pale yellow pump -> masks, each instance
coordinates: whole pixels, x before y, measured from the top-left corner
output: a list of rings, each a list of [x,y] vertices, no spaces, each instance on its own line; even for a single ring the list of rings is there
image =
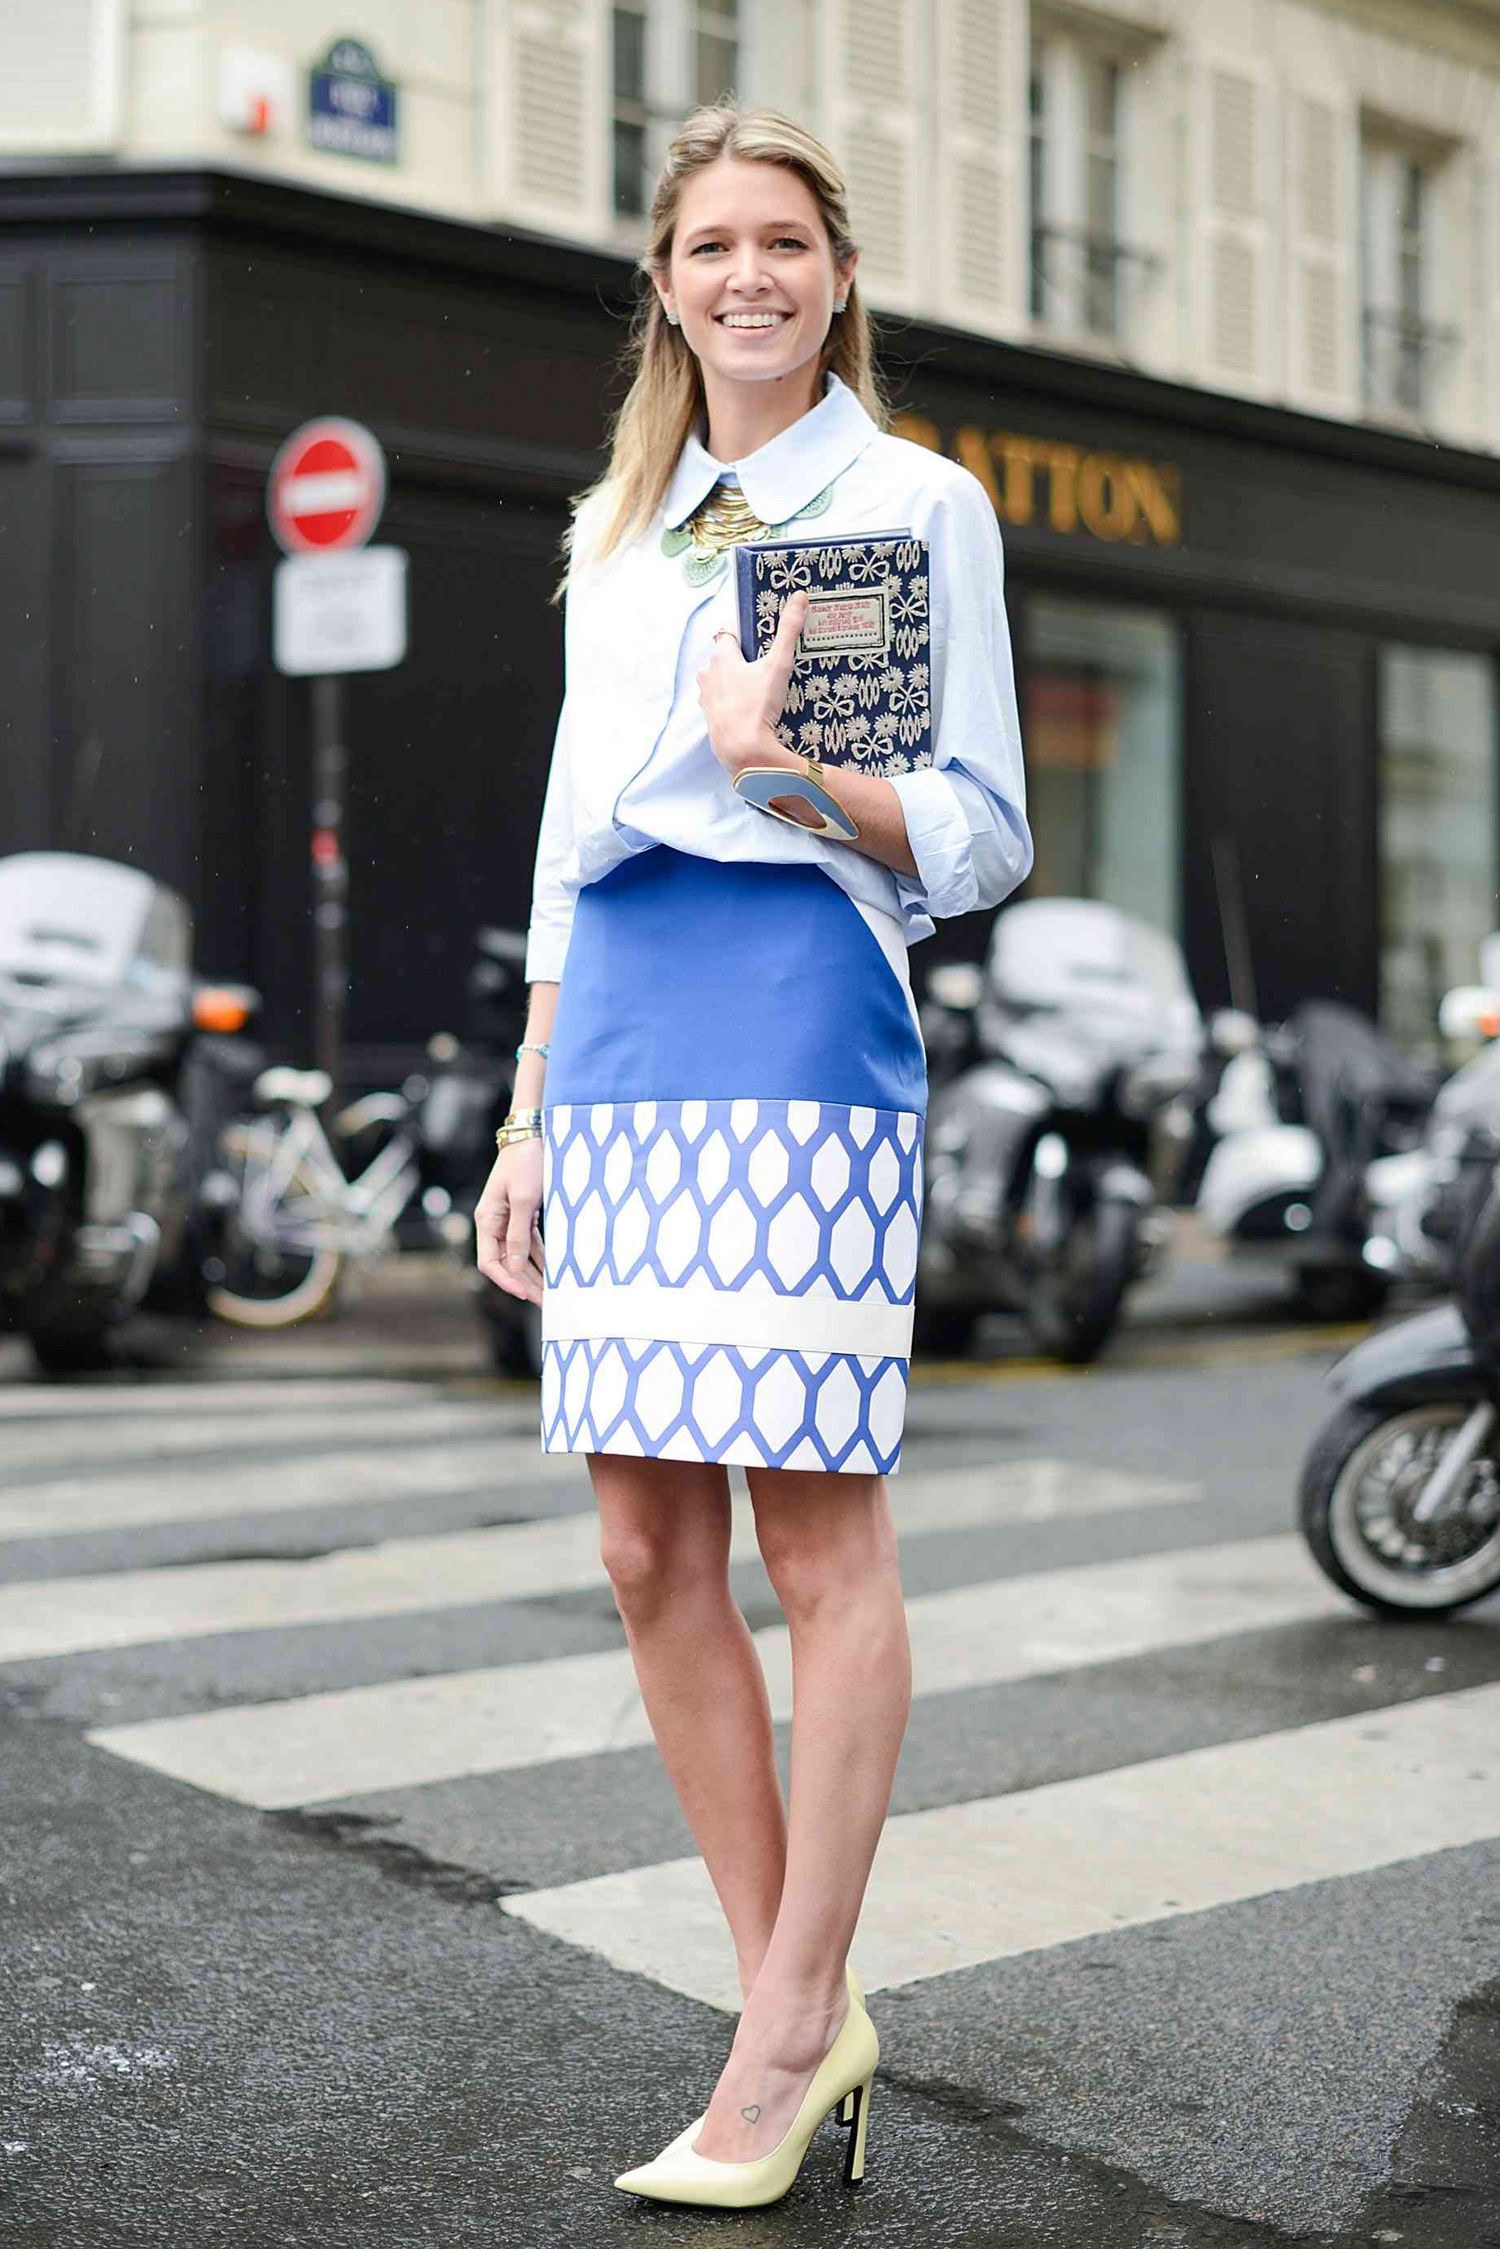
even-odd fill
[[[667,2201],[708,2206],[745,2207],[764,2205],[780,2199],[794,2183],[812,2138],[826,2114],[836,2108],[840,2124],[850,2128],[843,2175],[845,2185],[859,2185],[864,2175],[869,2099],[879,2052],[878,2036],[864,2006],[862,1989],[852,1970],[847,1970],[850,2006],[833,2043],[814,2076],[799,2109],[781,2142],[764,2156],[750,2161],[728,2163],[696,2154],[691,2145],[707,2114],[702,2112],[650,2162],[621,2173],[613,2183],[626,2191]]]

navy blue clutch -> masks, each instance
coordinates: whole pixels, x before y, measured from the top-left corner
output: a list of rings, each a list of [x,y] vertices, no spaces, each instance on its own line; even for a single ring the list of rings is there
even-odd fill
[[[815,753],[823,764],[886,777],[932,763],[929,568],[928,545],[906,528],[841,536],[819,536],[739,544],[733,548],[740,640],[747,662],[765,654],[789,594],[804,589],[811,597],[777,733],[789,750]]]

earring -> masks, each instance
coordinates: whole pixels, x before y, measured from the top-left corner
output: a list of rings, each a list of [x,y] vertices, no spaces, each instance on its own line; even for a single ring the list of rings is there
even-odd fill
[[[847,298],[835,300],[832,308],[835,313],[842,313],[846,308]]]
[[[666,314],[666,318],[669,324],[675,327],[680,326],[679,315],[675,312],[667,309]]]

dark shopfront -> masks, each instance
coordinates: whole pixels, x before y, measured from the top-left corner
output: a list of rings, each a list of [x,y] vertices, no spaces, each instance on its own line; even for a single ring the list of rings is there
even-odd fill
[[[593,476],[631,277],[620,259],[220,174],[93,172],[0,180],[0,851],[64,844],[130,859],[185,889],[198,913],[201,964],[260,983],[276,1048],[305,1059],[310,968],[308,689],[271,668],[265,470],[287,430],[313,412],[346,412],[376,429],[392,466],[381,536],[411,553],[412,651],[402,668],[349,686],[353,1078],[401,1070],[430,1030],[456,1018],[472,930],[484,920],[522,925],[560,685],[560,613],[548,606],[568,492]],[[1441,984],[1473,973],[1472,944],[1497,918],[1493,655],[1500,649],[1500,463],[1152,382],[1128,372],[893,322],[883,358],[907,433],[957,453],[988,485],[1005,528],[1042,889],[1092,889],[1181,932],[1203,1001],[1229,997],[1226,939],[1252,962],[1259,1005],[1273,1015],[1312,991],[1385,1007],[1393,1025],[1419,1037]],[[978,953],[989,917],[942,925],[914,963]]]

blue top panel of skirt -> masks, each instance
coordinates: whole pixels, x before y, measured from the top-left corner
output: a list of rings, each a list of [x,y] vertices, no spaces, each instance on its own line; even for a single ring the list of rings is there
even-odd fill
[[[926,1060],[905,993],[876,939],[848,894],[816,864],[710,860],[659,844],[626,859],[580,890],[560,985],[545,1082],[547,1105],[647,1099],[803,1098],[926,1113]]]

